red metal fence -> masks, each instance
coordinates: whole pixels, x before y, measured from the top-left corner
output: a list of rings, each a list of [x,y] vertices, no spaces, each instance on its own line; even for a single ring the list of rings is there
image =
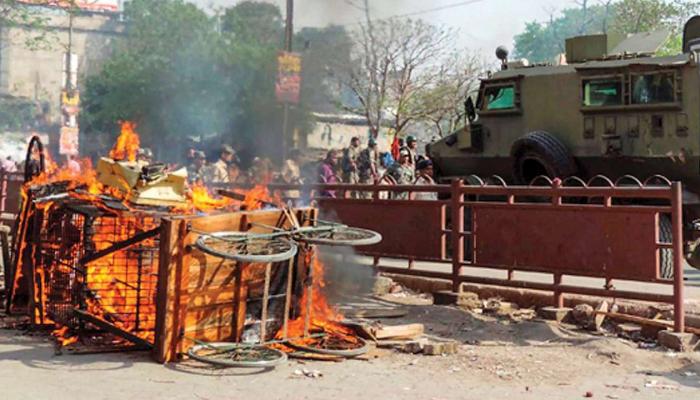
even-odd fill
[[[357,251],[374,257],[376,266],[381,257],[409,259],[409,268],[377,266],[380,270],[391,273],[449,279],[455,292],[464,282],[549,291],[553,292],[553,304],[563,307],[563,294],[567,293],[670,303],[675,305],[675,330],[684,331],[683,308],[683,260],[681,184],[658,180],[656,185],[635,184],[622,186],[600,178],[587,184],[579,180],[572,182],[577,186],[563,186],[558,179],[543,186],[507,186],[501,184],[464,185],[460,180],[448,185],[414,186],[319,185],[303,188],[284,185],[271,185],[272,190],[306,190],[318,204],[325,218],[377,231],[383,235],[383,242]],[[616,281],[653,283],[673,287],[672,294],[652,293],[647,290],[619,290],[612,285]],[[604,279],[602,287],[563,282],[568,276]],[[513,279],[516,272],[550,274],[552,282]],[[476,268],[507,271],[506,279],[469,275]],[[412,261],[428,261],[442,263],[442,270],[414,269]],[[418,193],[432,193],[436,200],[414,200]],[[316,196],[326,191],[335,191],[336,198]]]

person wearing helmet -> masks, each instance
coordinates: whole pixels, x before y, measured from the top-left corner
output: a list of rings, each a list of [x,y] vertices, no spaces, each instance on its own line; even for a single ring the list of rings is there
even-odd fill
[[[418,143],[415,137],[413,136],[408,136],[406,140],[406,145],[405,149],[407,149],[409,153],[409,163],[413,166],[415,167],[417,163],[418,159],[417,148],[418,150]]]
[[[192,154],[192,163],[187,167],[188,177],[188,182],[191,184],[202,184],[204,183],[206,167],[206,154],[202,151],[194,151]]]
[[[411,153],[405,148],[400,151],[399,157],[399,161],[393,164],[388,173],[392,176],[398,185],[410,185],[414,183],[415,177],[415,168],[409,161]],[[408,192],[402,192],[400,193],[395,193],[394,199],[408,199]]]
[[[220,157],[218,161],[210,166],[207,182],[210,183],[219,184],[230,183],[228,165],[233,162],[235,155],[235,151],[231,146],[224,144],[221,149]]]
[[[379,177],[378,173],[379,163],[379,155],[377,151],[377,144],[375,138],[370,138],[367,146],[360,154],[358,161],[358,166],[359,184],[373,184],[375,180]],[[360,192],[360,198],[371,198],[371,192]]]
[[[433,164],[431,160],[427,159],[422,159],[416,164],[417,176],[414,183],[416,185],[434,185],[435,183],[433,177]],[[414,200],[437,200],[437,193],[423,192],[419,192],[414,195]]]

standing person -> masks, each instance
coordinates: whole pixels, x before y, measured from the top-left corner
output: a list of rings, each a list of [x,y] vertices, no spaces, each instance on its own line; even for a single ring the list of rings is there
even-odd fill
[[[222,145],[221,151],[219,160],[210,166],[207,182],[215,184],[225,184],[230,183],[228,166],[234,159],[235,152],[231,146],[227,145]]]
[[[353,184],[358,183],[358,160],[361,150],[359,137],[353,137],[350,142],[350,146],[343,151],[343,163],[342,167],[343,171],[343,182]]]
[[[378,172],[379,166],[379,155],[377,151],[377,144],[374,138],[370,138],[367,147],[360,154],[358,161],[358,175],[360,184],[373,184],[375,180],[377,180],[379,176]],[[360,198],[369,198],[370,192],[361,192]]]
[[[413,136],[408,136],[406,140],[406,147],[405,147],[409,152],[409,163],[415,167],[417,165],[418,159],[417,149],[418,145],[416,138]]]
[[[203,184],[205,179],[206,165],[206,156],[204,152],[200,151],[194,151],[192,154],[192,160],[191,164],[187,167],[188,177],[188,182],[191,184]]]
[[[358,162],[361,151],[360,142],[360,137],[353,137],[350,142],[350,146],[344,150],[342,166],[343,183],[354,184],[359,183],[358,166]],[[358,198],[358,191],[351,191],[351,198]]]
[[[17,166],[15,162],[13,161],[11,156],[7,156],[0,167],[5,173],[13,173],[18,171]]]
[[[73,173],[77,175],[81,174],[81,168],[80,163],[75,159],[78,158],[74,155],[68,154],[70,155],[66,155],[66,165],[69,170]]]
[[[431,160],[427,159],[423,159],[418,162],[416,168],[418,176],[415,180],[414,185],[434,185],[435,183],[433,176],[433,164]],[[414,199],[419,200],[437,200],[437,193],[423,192],[419,192],[415,194]]]
[[[301,157],[301,151],[295,148],[290,150],[288,159],[286,159],[282,168],[280,177],[283,183],[288,184],[301,184],[301,169],[300,165]],[[285,192],[285,198],[297,199],[301,196],[299,190],[290,190]]]
[[[398,185],[408,185],[413,184],[415,177],[415,167],[409,162],[410,154],[408,150],[404,148],[400,152],[399,161],[393,164],[388,173],[394,178]],[[397,199],[401,199],[403,200],[408,199],[408,192],[396,192],[394,198]]]
[[[319,166],[319,183],[324,184],[338,184],[338,178],[335,171],[338,160],[338,152],[333,149],[329,150],[325,158]],[[335,198],[336,194],[335,190],[325,190],[320,194],[324,197],[330,197]]]

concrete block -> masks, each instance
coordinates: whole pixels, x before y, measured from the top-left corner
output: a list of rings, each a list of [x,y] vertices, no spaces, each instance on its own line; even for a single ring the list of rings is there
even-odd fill
[[[538,313],[543,319],[552,320],[558,322],[563,322],[569,319],[571,315],[572,309],[567,307],[560,308],[551,306],[549,307],[544,307],[539,309]]]
[[[679,333],[666,330],[663,330],[658,333],[657,339],[662,346],[680,352],[692,351],[698,343],[698,338],[696,335],[689,333]]]
[[[456,341],[447,341],[445,342],[433,342],[425,344],[423,350],[423,354],[428,355],[432,355],[453,354],[457,353],[459,346]]]

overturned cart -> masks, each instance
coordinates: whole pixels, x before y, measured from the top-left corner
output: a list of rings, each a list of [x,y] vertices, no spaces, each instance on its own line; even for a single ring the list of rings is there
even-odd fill
[[[188,352],[192,357],[223,365],[257,366],[273,364],[283,358],[280,351],[302,348],[312,351],[357,350],[363,344],[341,325],[320,294],[322,267],[315,253],[315,245],[359,245],[376,243],[382,238],[374,232],[318,221],[314,208],[286,209],[278,208],[200,216],[179,214],[152,207],[128,208],[119,202],[73,190],[53,194],[45,188],[28,193],[20,220],[13,271],[7,278],[10,291],[8,310],[16,314],[27,314],[33,326],[53,329],[59,344],[74,352],[149,349],[158,362],[175,361]]]

